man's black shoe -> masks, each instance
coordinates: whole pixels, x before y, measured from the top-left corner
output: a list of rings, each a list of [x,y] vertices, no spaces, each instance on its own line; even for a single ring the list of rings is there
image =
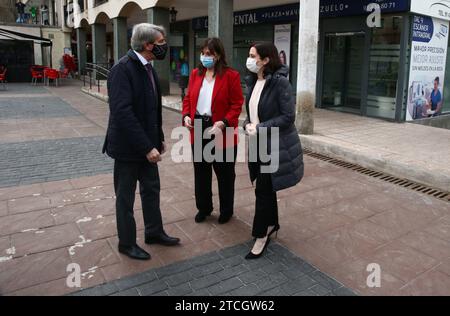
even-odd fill
[[[165,246],[175,246],[179,244],[181,239],[168,236],[165,232],[162,233],[156,236],[146,236],[145,241],[145,243],[150,245],[153,244],[157,244]]]
[[[220,214],[218,221],[221,225],[225,224],[229,222],[233,216],[233,214]]]
[[[212,212],[208,213],[200,212],[199,211],[195,218],[195,222],[197,223],[201,223],[205,221],[207,217],[209,217],[210,216]]]
[[[138,246],[137,245],[129,247],[119,245],[119,252],[133,259],[142,260],[150,260],[151,258],[150,254]]]

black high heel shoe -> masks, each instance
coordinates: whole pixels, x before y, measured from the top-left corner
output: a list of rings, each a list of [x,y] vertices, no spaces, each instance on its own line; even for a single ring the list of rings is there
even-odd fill
[[[270,238],[271,237],[267,236],[267,239],[263,249],[260,254],[255,254],[250,251],[245,258],[247,260],[252,260],[259,259],[265,252],[270,242]]]
[[[268,235],[269,239],[275,232],[275,238],[277,238],[278,232],[280,229],[280,225],[276,225]]]
[[[277,238],[278,232],[280,229],[280,225],[276,225],[276,227],[275,225],[271,232],[270,231],[268,235],[269,239],[275,232],[275,238]],[[257,238],[253,238],[253,239],[256,243]]]

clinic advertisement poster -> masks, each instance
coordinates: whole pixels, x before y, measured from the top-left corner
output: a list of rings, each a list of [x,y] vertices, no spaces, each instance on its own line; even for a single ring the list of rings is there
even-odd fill
[[[291,27],[290,23],[285,25],[275,25],[274,38],[274,43],[278,50],[281,62],[285,65],[289,67],[290,65],[291,40]]]
[[[433,100],[437,100],[446,98],[443,94],[449,31],[449,22],[436,18],[421,16],[413,16],[411,56],[409,79],[408,101],[406,117],[406,121],[412,121],[418,119],[426,118],[438,115],[434,110]],[[438,98],[432,97],[437,95]]]

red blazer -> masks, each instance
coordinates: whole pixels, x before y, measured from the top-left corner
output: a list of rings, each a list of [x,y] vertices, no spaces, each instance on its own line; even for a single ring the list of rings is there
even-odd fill
[[[216,76],[212,99],[212,119],[213,123],[224,120],[229,126],[234,128],[234,135],[233,139],[227,139],[225,130],[223,142],[216,142],[216,146],[224,148],[235,146],[238,144],[238,125],[240,116],[244,102],[243,92],[241,86],[240,74],[236,71],[230,68],[226,68],[221,75]],[[205,75],[200,75],[198,69],[194,69],[189,80],[189,86],[187,94],[183,102],[183,125],[185,116],[190,116],[193,122],[197,109],[197,105],[200,91]],[[194,130],[191,130],[191,144],[194,144]]]

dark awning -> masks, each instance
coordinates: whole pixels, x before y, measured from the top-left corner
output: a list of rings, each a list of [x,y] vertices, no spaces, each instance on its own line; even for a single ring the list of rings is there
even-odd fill
[[[25,39],[32,40],[36,43],[46,47],[51,47],[53,42],[49,39],[18,32],[13,31],[0,28],[0,35],[3,36],[10,38],[14,40]],[[15,38],[18,37],[20,38]]]

